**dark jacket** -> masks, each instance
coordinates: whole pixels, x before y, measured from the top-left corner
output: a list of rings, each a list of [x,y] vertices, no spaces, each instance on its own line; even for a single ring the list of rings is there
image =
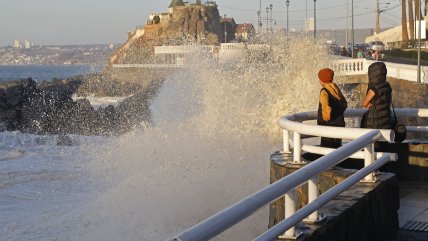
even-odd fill
[[[385,64],[381,62],[377,62],[369,66],[368,72],[369,80],[369,84],[367,92],[371,90],[376,94],[371,101],[372,106],[369,110],[367,114],[365,122],[362,126],[366,128],[379,129],[391,129],[392,127],[391,107],[392,93],[392,89],[390,85],[386,80],[387,70]]]
[[[345,126],[344,116],[344,112],[347,107],[347,102],[345,98],[338,87],[333,84],[335,88],[325,88],[327,87],[322,88],[321,92],[324,92],[328,94],[328,106],[331,110],[330,114],[330,118],[326,121],[323,117],[323,111],[321,101],[319,102],[317,122],[318,125],[332,126],[341,127]],[[337,91],[335,94],[331,93],[331,91]]]

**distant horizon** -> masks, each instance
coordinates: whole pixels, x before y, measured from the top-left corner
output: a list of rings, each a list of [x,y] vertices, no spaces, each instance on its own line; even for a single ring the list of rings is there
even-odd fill
[[[75,46],[81,46],[100,45],[112,45],[110,44],[116,45],[120,45],[124,44],[126,40],[124,42],[112,43],[92,43],[72,44],[66,44],[68,43],[62,44],[49,44],[43,45],[45,44],[40,44],[34,43],[34,46],[37,47],[41,46],[44,47],[56,47]],[[325,31],[338,31],[338,32],[342,31],[346,31],[346,29],[342,28],[344,29],[317,29],[318,32]],[[354,31],[364,30],[365,31],[370,31],[370,30],[374,31],[374,29],[372,28],[362,28],[358,29],[354,29]],[[13,47],[13,43],[9,45],[5,45],[1,46],[0,44],[0,47]],[[25,41],[23,40],[18,40],[22,43]],[[300,31],[295,31],[298,32],[302,32]],[[307,32],[311,32],[313,31],[309,31]],[[29,41],[31,40],[26,39]],[[351,29],[348,30],[351,31]]]
[[[50,44],[46,45],[34,43],[35,44],[31,47],[40,47],[38,46],[47,47],[60,47],[71,46],[90,46],[105,45],[107,46],[112,44],[115,45],[120,45],[124,43],[92,43],[74,44]],[[13,47],[13,43],[10,45],[0,46],[1,47]],[[23,43],[25,41],[20,41],[20,43]]]
[[[159,13],[166,12],[171,0],[148,1],[134,0],[128,0],[124,2],[119,2],[111,0],[93,0],[89,1],[81,0],[68,1],[64,0],[25,0],[17,1],[5,0],[0,9],[0,46],[12,46],[15,39],[22,41],[28,40],[42,46],[53,45],[59,46],[70,45],[124,43],[127,39],[127,32],[135,30],[136,26],[145,24],[150,13]],[[276,26],[285,27],[287,22],[286,5],[284,0],[249,0],[245,1],[239,0],[217,0],[220,16],[234,17],[237,23],[252,23],[256,28],[258,19],[257,12],[261,8],[261,16],[265,25],[268,12]],[[316,2],[317,29],[328,29],[335,30],[350,28],[351,22],[350,0],[324,0]],[[355,29],[366,29],[375,28],[375,14],[376,2],[372,0],[354,0],[354,23]],[[290,0],[288,15],[290,29],[302,29],[306,18],[314,17],[314,1]],[[381,28],[387,28],[401,24],[401,8],[398,0],[389,0],[389,3],[381,4]],[[272,5],[272,12],[268,6]],[[347,15],[347,4],[349,11]]]

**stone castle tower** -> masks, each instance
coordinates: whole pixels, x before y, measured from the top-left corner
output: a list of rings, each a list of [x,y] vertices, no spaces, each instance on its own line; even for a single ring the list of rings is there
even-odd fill
[[[172,8],[178,6],[185,6],[184,2],[181,0],[172,0],[168,8]]]

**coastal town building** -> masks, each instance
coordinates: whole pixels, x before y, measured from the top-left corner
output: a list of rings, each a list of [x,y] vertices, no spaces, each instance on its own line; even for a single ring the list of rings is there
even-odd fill
[[[251,40],[255,36],[256,32],[254,27],[253,24],[247,23],[243,23],[245,24],[238,24],[236,28],[236,30],[235,37],[238,42],[247,42]]]
[[[31,43],[29,40],[25,40],[24,43],[24,48],[26,49],[30,49],[32,44]]]
[[[19,40],[15,40],[14,43],[14,48],[20,48],[21,44]]]
[[[237,29],[237,25],[234,19],[235,18],[226,17],[226,14],[225,17],[221,18],[220,21],[221,28],[223,35],[222,42],[225,43],[231,42],[231,41],[235,39],[235,34]]]

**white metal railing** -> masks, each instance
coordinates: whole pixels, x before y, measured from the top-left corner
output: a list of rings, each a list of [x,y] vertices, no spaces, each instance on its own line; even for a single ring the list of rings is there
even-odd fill
[[[255,239],[259,241],[269,241],[274,240],[279,236],[286,238],[295,238],[298,234],[294,226],[303,219],[313,222],[321,219],[317,209],[359,181],[370,182],[376,181],[373,172],[388,162],[398,159],[396,154],[386,153],[375,153],[374,148],[374,141],[393,141],[393,132],[389,130],[366,129],[338,127],[316,126],[302,122],[316,119],[317,111],[292,114],[282,117],[279,122],[283,132],[284,138],[283,145],[285,153],[290,153],[293,145],[294,162],[299,164],[302,151],[326,155],[319,159],[306,165],[276,182],[203,221],[180,234],[172,240],[181,241],[197,241],[208,240],[212,238],[248,217],[261,207],[285,195],[285,219]],[[349,157],[364,159],[365,167],[318,197],[318,174],[338,164]],[[333,149],[307,145],[302,145],[302,134],[314,136],[347,139],[353,140],[337,149]],[[305,183],[308,182],[308,204],[296,212],[296,197],[295,188]],[[396,114],[401,117],[417,117],[421,118],[428,117],[428,109],[406,109],[396,108]],[[366,109],[350,109],[345,112],[345,117],[360,120]],[[407,126],[408,132],[417,131],[427,132],[428,128],[420,126]],[[290,140],[290,132],[293,132],[294,140]]]
[[[113,64],[112,67],[115,68],[151,68],[155,69],[160,68],[180,68],[184,66],[185,65],[181,63],[177,63],[175,64]]]
[[[348,59],[344,59],[334,60],[329,63],[329,67],[333,69],[337,75],[344,75],[348,76],[355,75],[364,75],[368,73],[368,67],[376,61],[361,59],[354,59],[350,58]],[[386,76],[404,80],[415,82],[417,81],[417,65],[398,64],[394,63],[384,62],[388,70]],[[428,83],[428,66],[421,66],[421,78],[423,83]]]
[[[166,54],[186,54],[198,52],[214,52],[215,46],[213,45],[183,45],[171,46],[166,45],[164,46],[156,46],[154,47],[154,51],[155,55]]]
[[[367,63],[365,59],[353,59],[349,58],[351,59],[343,59],[332,61],[330,62],[330,66],[335,72],[335,74],[340,75],[347,75],[345,76],[352,75],[362,75],[367,74],[367,67],[368,69]]]

